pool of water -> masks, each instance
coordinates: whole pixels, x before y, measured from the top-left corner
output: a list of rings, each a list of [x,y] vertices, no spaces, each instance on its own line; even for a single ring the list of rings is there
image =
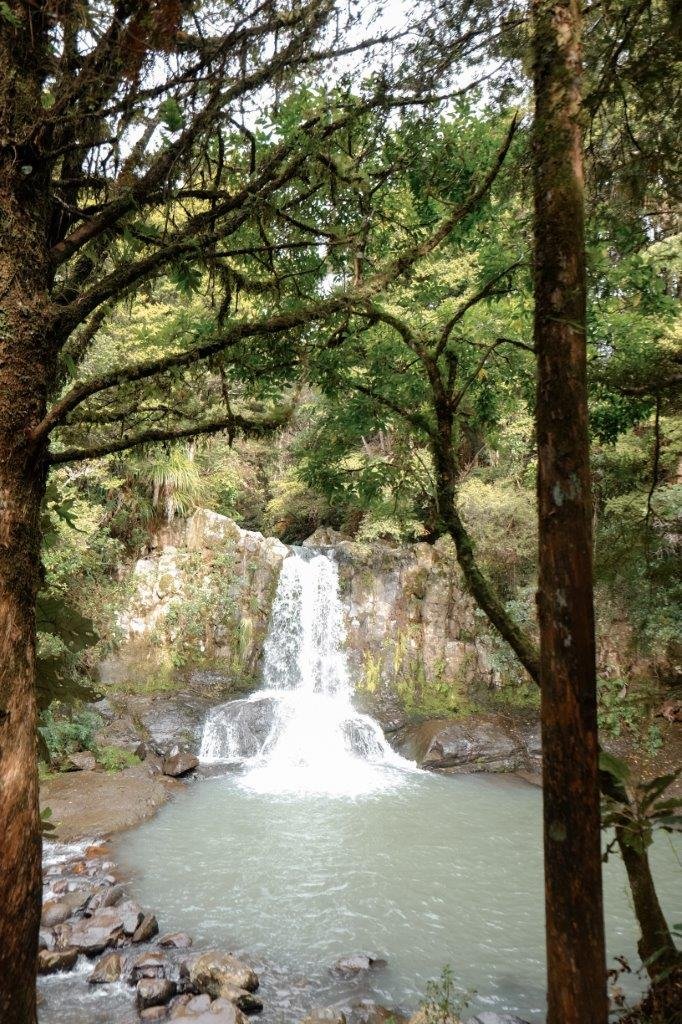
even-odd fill
[[[200,944],[247,954],[259,967],[267,1021],[296,1022],[310,1006],[348,1006],[365,997],[409,1010],[419,1005],[428,983],[448,964],[458,987],[471,993],[470,1008],[513,1012],[532,1022],[544,1020],[544,953],[540,791],[520,781],[487,776],[438,777],[424,772],[400,773],[385,766],[386,784],[361,797],[261,793],[243,784],[244,777],[235,771],[194,784],[148,823],[119,839],[116,860],[133,875],[132,891],[143,905],[156,911],[162,930],[184,929]],[[624,955],[636,963],[636,930],[621,865],[615,857],[606,866],[606,906],[609,956]],[[680,849],[662,837],[651,852],[663,907],[677,921],[680,917]],[[329,969],[339,956],[365,950],[387,959],[387,967],[352,981],[338,979]],[[622,984],[633,995],[638,989],[637,977],[626,977]]]

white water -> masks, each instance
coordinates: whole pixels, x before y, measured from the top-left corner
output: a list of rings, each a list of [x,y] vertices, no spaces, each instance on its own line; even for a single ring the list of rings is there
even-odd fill
[[[248,770],[239,778],[242,787],[261,793],[311,793],[352,796],[394,788],[404,782],[404,773],[415,767],[391,750],[379,725],[371,717],[358,713],[352,705],[352,689],[344,647],[345,639],[337,566],[326,554],[300,551],[287,556],[282,566],[264,650],[263,688],[246,700],[230,702],[213,710],[206,720],[199,757],[206,763],[242,764]]]

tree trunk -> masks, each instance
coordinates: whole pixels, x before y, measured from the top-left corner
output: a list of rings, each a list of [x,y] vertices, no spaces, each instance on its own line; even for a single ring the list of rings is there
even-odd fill
[[[581,21],[578,0],[534,0],[534,51],[535,343],[538,360],[537,409],[539,546],[539,612],[548,996],[548,1024],[606,1024],[608,1016],[602,889],[595,646],[592,580],[591,494],[586,379],[586,300],[584,254],[582,144],[580,125]]]
[[[35,603],[40,581],[40,513],[46,478],[45,450],[30,443],[29,432],[44,416],[49,382],[54,379],[56,347],[51,336],[52,311],[47,292],[51,276],[47,255],[48,167],[33,127],[41,108],[41,84],[48,61],[40,43],[45,23],[42,6],[13,5],[23,19],[20,30],[8,19],[0,18],[0,234],[0,911],[0,1021],[4,1024],[33,1024],[36,1020],[35,978],[41,902],[41,847],[36,750]]]

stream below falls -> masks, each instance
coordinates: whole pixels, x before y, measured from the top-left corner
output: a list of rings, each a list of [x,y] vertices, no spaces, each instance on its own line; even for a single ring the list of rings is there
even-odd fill
[[[189,931],[197,944],[233,950],[259,960],[266,1021],[296,1022],[312,1006],[349,1006],[363,997],[412,1010],[423,997],[427,982],[449,964],[458,988],[478,993],[470,999],[472,1008],[512,1012],[532,1022],[544,1020],[544,938],[540,791],[518,780],[487,776],[440,777],[420,772],[405,773],[402,786],[391,786],[361,797],[267,795],[244,786],[241,771],[199,783],[162,810],[156,818],[120,840],[117,860],[134,875],[132,888],[142,905],[156,907],[164,929]],[[609,956],[624,955],[636,965],[636,930],[621,863],[614,857],[606,864],[605,881]],[[679,920],[679,852],[662,836],[651,851],[660,895],[670,920]],[[336,978],[328,969],[339,956],[365,950],[387,959],[388,966],[351,981]],[[634,997],[640,987],[638,978],[626,975],[621,986]],[[389,776],[400,769],[384,768]]]

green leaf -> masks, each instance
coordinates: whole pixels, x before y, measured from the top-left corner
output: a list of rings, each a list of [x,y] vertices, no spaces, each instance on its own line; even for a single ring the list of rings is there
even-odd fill
[[[627,784],[630,779],[631,774],[630,769],[626,762],[605,751],[601,751],[599,757],[599,768],[623,784]]]

